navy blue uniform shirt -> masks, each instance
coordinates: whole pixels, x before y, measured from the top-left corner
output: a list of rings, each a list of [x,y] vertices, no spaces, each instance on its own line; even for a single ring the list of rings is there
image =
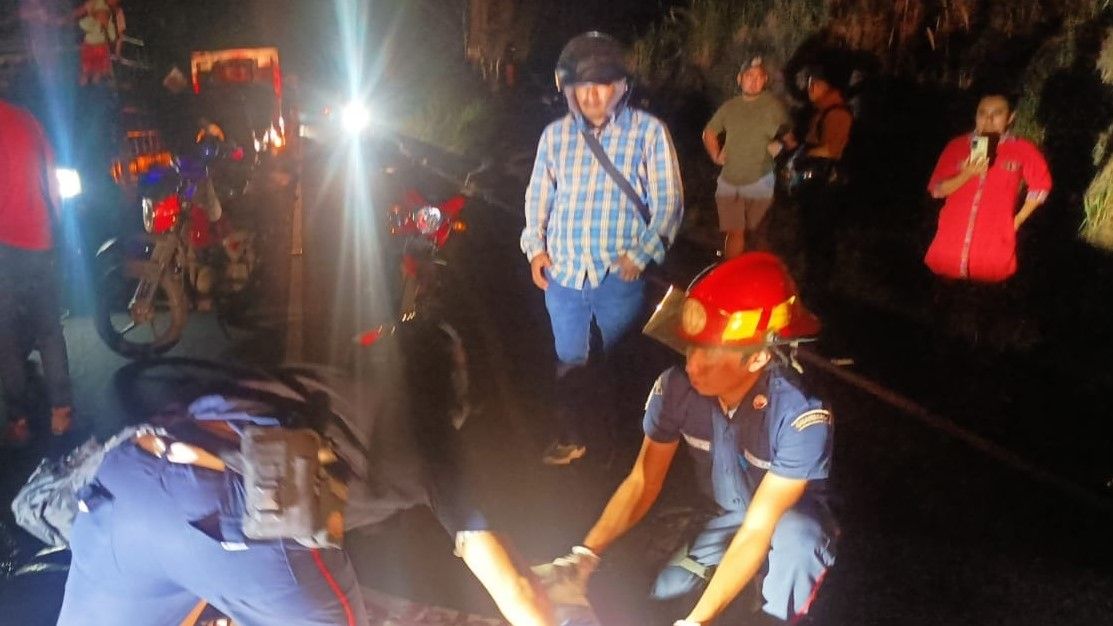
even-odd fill
[[[694,461],[701,490],[725,510],[738,510],[746,507],[767,471],[781,477],[809,481],[807,494],[818,495],[824,494],[831,463],[833,428],[831,414],[820,401],[803,390],[798,375],[774,363],[768,367],[731,416],[723,411],[717,398],[700,395],[692,386],[683,367],[672,367],[659,376],[647,400],[643,425],[644,433],[657,443],[671,443],[683,439]]]

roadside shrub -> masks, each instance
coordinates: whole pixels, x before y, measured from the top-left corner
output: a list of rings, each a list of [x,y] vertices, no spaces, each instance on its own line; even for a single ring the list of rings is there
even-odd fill
[[[1113,128],[1109,128],[1100,138],[1093,151],[1094,164],[1099,168],[1098,174],[1088,188],[1084,197],[1085,220],[1082,229],[1083,238],[1099,247],[1113,251]],[[1096,65],[1097,69],[1106,85],[1113,85],[1113,29],[1108,29]]]
[[[719,102],[737,91],[735,78],[741,64],[756,55],[763,55],[767,63],[775,68],[783,67],[803,42],[821,29],[826,21],[828,0],[757,0],[741,3],[730,0],[691,0],[689,6],[672,10],[663,21],[653,27],[633,45],[634,65],[641,81],[651,92],[666,88],[701,91]]]
[[[466,67],[462,66],[455,72],[431,73],[427,78],[411,84],[402,103],[397,107],[399,114],[397,125],[400,132],[453,152],[463,153],[485,144],[491,137],[495,129],[497,102],[491,97],[478,77]]]

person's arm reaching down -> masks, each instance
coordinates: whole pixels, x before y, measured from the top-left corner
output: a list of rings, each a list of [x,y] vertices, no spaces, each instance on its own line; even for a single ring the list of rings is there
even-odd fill
[[[701,623],[708,623],[724,611],[765,563],[770,548],[774,530],[785,512],[798,502],[805,492],[808,480],[784,478],[768,472],[761,482],[748,509],[743,523],[732,540],[701,597],[686,619]]]
[[[678,447],[678,442],[660,443],[648,437],[643,437],[643,444],[632,470],[615,491],[598,520],[584,538],[583,545],[597,554],[601,554],[616,540],[627,532],[643,518],[658,497],[668,471]]]
[[[526,223],[520,239],[520,247],[531,265],[531,273],[533,281],[537,287],[543,290],[547,288],[548,284],[544,274],[544,269],[551,266],[545,236],[550,214],[555,197],[557,181],[550,164],[550,132],[547,128],[540,138],[532,174],[526,191],[524,211]]]
[[[457,547],[458,553],[495,602],[503,616],[514,626],[555,626],[548,598],[531,575],[518,570],[508,547],[497,534],[489,531],[466,531],[458,534]]]
[[[715,164],[721,166],[725,164],[725,151],[719,139],[718,133],[712,131],[709,129],[703,131],[702,138],[703,144],[708,155]]]

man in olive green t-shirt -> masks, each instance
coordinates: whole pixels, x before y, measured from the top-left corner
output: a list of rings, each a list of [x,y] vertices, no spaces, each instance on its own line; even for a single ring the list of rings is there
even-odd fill
[[[783,146],[777,139],[788,128],[789,118],[785,106],[778,98],[765,90],[769,77],[760,56],[742,66],[737,78],[742,93],[723,104],[716,112],[703,131],[703,142],[711,159],[723,168],[717,183],[716,200],[721,231],[725,234],[723,256],[729,260],[745,250],[747,237],[754,239],[750,248],[760,247],[764,242],[758,241],[766,215],[772,203],[774,187],[773,158]],[[725,143],[719,139],[725,132]]]

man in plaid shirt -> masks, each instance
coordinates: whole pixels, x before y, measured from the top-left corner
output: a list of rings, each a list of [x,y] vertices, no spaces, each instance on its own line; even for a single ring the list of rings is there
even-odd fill
[[[582,428],[588,384],[599,384],[602,372],[587,369],[593,320],[600,333],[604,353],[633,325],[644,305],[643,271],[650,262],[663,262],[667,247],[674,239],[683,217],[682,186],[675,152],[668,132],[661,120],[626,104],[629,87],[623,48],[616,40],[602,33],[592,32],[573,38],[565,47],[556,66],[557,85],[567,98],[570,112],[543,130],[525,201],[526,226],[521,237],[521,248],[530,261],[533,282],[544,291],[557,353],[557,414],[560,433],[544,455],[545,464],[565,465],[587,453]],[[639,207],[590,149],[586,134],[591,133],[645,207]]]

